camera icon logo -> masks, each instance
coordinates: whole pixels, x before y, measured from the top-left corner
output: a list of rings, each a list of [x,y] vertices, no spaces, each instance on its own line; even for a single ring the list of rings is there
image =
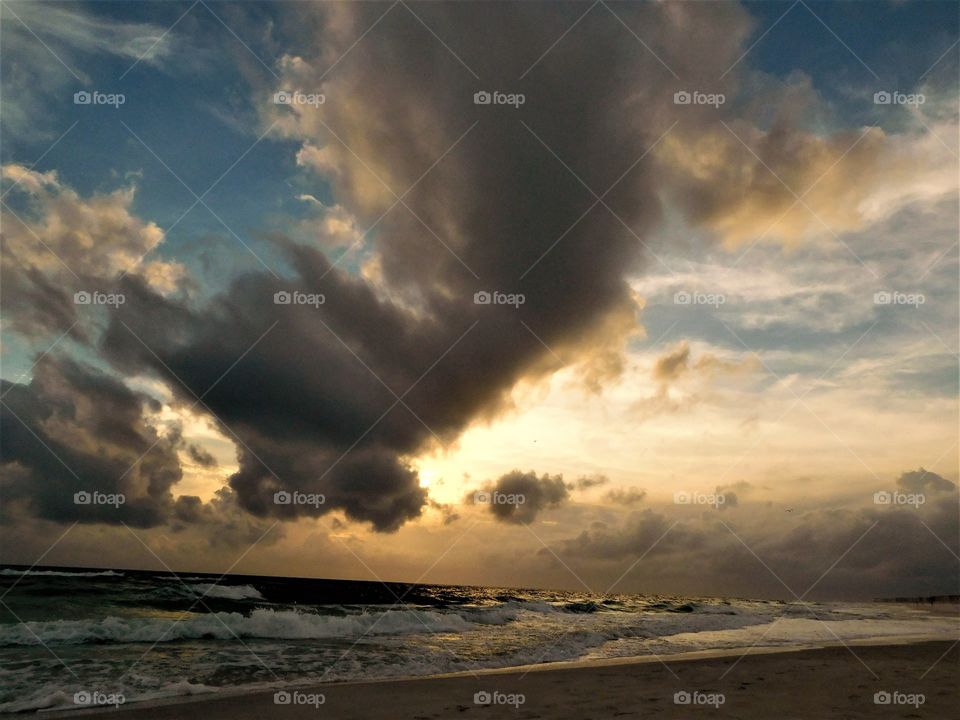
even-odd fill
[[[479,91],[474,94],[474,104],[479,105],[487,105],[491,104],[492,100],[492,96],[490,92],[486,91]]]
[[[291,304],[292,296],[290,292],[284,291],[279,291],[274,294],[274,304],[279,305],[287,305]]]
[[[890,693],[886,691],[879,691],[873,695],[873,699],[875,704],[883,705],[887,705],[891,704],[892,698]]]
[[[474,494],[474,504],[490,504],[492,499],[490,493],[481,491]]]
[[[81,505],[87,505],[91,504],[92,500],[92,496],[90,492],[86,491],[80,491],[75,493],[73,497],[74,504]]]
[[[285,691],[279,691],[274,694],[274,703],[278,705],[287,705],[291,704],[292,700],[292,696],[289,692]]]
[[[884,91],[879,91],[874,94],[874,103],[882,105],[889,105],[892,101],[892,97],[890,92]]]
[[[474,703],[480,705],[490,705],[492,701],[492,697],[489,691],[479,691],[474,694]]]
[[[691,504],[691,497],[689,492],[684,491],[674,492],[674,504]]]
[[[892,494],[887,491],[877,491],[873,496],[874,503],[880,505],[888,505],[892,503]]]
[[[278,505],[290,505],[292,502],[292,495],[290,492],[283,490],[274,493],[274,503]]]
[[[689,705],[691,702],[691,694],[687,691],[686,690],[675,692],[673,698],[675,704],[682,705]]]
[[[480,305],[487,305],[491,304],[492,300],[492,296],[490,292],[486,291],[479,291],[474,294],[474,303]]]
[[[293,94],[288,91],[279,91],[274,94],[274,104],[283,105],[288,105],[292,104],[293,100]]]
[[[690,93],[686,91],[679,91],[674,94],[674,99],[673,97],[674,104],[681,105],[688,105],[692,102],[692,97]]]
[[[881,305],[887,305],[891,304],[892,300],[892,293],[885,291],[876,291],[873,296],[874,304]]]
[[[680,305],[687,305],[691,304],[692,297],[690,293],[685,291],[681,291],[674,294],[674,303]]]
[[[92,298],[91,294],[87,291],[79,291],[74,294],[74,303],[78,305],[90,305]]]
[[[79,105],[87,105],[91,104],[92,100],[92,94],[87,91],[79,91],[74,94],[73,99],[74,104]]]
[[[92,702],[92,694],[88,691],[80,691],[75,693],[73,697],[74,704],[84,706],[89,706]]]

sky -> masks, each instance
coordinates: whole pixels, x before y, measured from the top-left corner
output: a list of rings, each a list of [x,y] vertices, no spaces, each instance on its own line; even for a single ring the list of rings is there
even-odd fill
[[[242,2],[4,2],[0,7],[2,234],[0,305],[0,562],[558,588],[581,591],[842,599],[960,593],[958,465],[958,13],[951,2]]]

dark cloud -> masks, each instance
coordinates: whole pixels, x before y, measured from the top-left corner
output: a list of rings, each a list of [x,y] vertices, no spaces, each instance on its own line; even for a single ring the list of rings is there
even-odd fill
[[[897,479],[897,486],[907,492],[920,493],[939,493],[943,492],[950,493],[957,493],[957,485],[934,472],[928,471],[921,467],[919,470],[905,472]]]
[[[584,558],[620,559],[643,554],[646,550],[651,554],[669,554],[688,551],[702,546],[704,539],[703,532],[684,525],[678,525],[671,528],[672,524],[666,516],[651,509],[632,513],[624,525],[613,529],[604,526],[582,531],[580,535],[561,544],[564,556]],[[665,538],[658,544],[658,538]]]
[[[595,475],[591,476],[585,476],[568,483],[568,489],[585,490],[605,485],[610,482],[609,478],[603,475]]]
[[[47,355],[36,364],[30,384],[18,384],[2,381],[2,444],[0,450],[3,471],[2,488],[5,503],[47,520],[118,523],[147,527],[164,521],[172,504],[171,487],[182,478],[173,442],[160,436],[143,419],[146,409],[160,409],[154,400],[134,392],[115,379],[91,367],[65,358]],[[78,504],[73,501],[76,492],[124,494],[123,504]]]
[[[273,236],[272,241],[287,257],[283,281],[264,271],[243,276],[203,308],[161,297],[135,277],[123,285],[127,302],[114,313],[102,347],[121,372],[158,374],[189,404],[198,396],[238,444],[240,469],[229,481],[243,507],[257,515],[290,518],[339,510],[387,532],[420,515],[428,497],[406,460],[435,444],[451,442],[470,422],[502,410],[516,381],[580,362],[592,387],[619,370],[623,344],[636,327],[637,307],[626,277],[643,268],[642,238],[661,215],[652,161],[634,164],[672,123],[674,80],[620,24],[600,12],[585,18],[564,45],[516,81],[583,10],[576,3],[564,7],[445,5],[423,7],[433,30],[450,39],[488,78],[479,83],[438,43],[423,41],[422,27],[407,13],[389,13],[378,28],[378,38],[324,79],[319,68],[353,41],[343,29],[368,26],[382,10],[361,4],[304,9],[303,43],[290,49],[283,83],[325,92],[330,101],[306,114],[275,106],[283,133],[304,142],[302,157],[321,157],[338,203],[356,216],[358,228],[376,225],[363,275],[345,272],[320,251]],[[728,26],[706,55],[730,59],[747,23],[742,11],[707,7],[703,27]],[[687,11],[650,8],[628,12],[630,22],[650,22],[687,46]],[[524,92],[527,100],[520,109],[473,103],[480,90]],[[280,489],[324,494],[323,505],[276,505],[272,496]],[[318,307],[273,304],[274,292],[322,293],[327,301]],[[524,294],[520,307],[474,304],[480,291]],[[674,60],[696,78],[703,67],[680,52]],[[584,185],[603,193],[617,181],[601,205]],[[596,73],[597,66],[619,70]]]
[[[615,488],[608,491],[604,496],[607,501],[614,504],[626,506],[631,506],[642,502],[647,495],[646,491],[635,487],[629,487],[625,488]]]
[[[631,404],[631,413],[638,421],[645,421],[660,415],[666,415],[689,411],[704,402],[711,402],[713,397],[710,387],[715,377],[722,374],[729,376],[748,373],[759,367],[759,363],[752,357],[731,361],[724,360],[710,353],[703,353],[694,361],[688,341],[682,341],[672,349],[659,356],[654,363],[651,374],[658,386],[652,395],[638,399]],[[670,391],[671,385],[686,382],[686,392],[677,397]]]
[[[9,329],[29,338],[41,337],[49,331],[68,333],[77,340],[89,340],[88,335],[78,323],[77,308],[73,301],[72,290],[57,280],[52,279],[35,267],[26,266],[17,259],[13,251],[7,249],[0,264],[0,297]]]
[[[702,378],[708,378],[713,375],[721,373],[739,373],[754,370],[760,365],[754,358],[748,357],[741,361],[726,361],[710,353],[703,353],[694,363],[688,341],[682,341],[672,350],[662,355],[656,360],[652,373],[654,379],[664,385],[679,379],[690,371],[694,371]]]
[[[515,470],[503,475],[494,482],[486,484],[482,491],[467,494],[466,499],[467,504],[488,504],[489,511],[497,520],[515,524],[525,524],[534,521],[539,513],[546,509],[560,507],[569,497],[568,484],[563,481],[562,475],[552,476],[548,474],[538,477],[534,471],[524,472]]]
[[[715,491],[715,495],[723,497],[723,503],[717,506],[719,510],[739,506],[739,497],[752,491],[753,487],[749,482],[743,481],[739,481],[726,485],[716,486]]]
[[[690,349],[688,343],[682,342],[673,350],[658,358],[654,366],[653,373],[654,378],[661,382],[668,382],[677,378],[683,374],[688,368],[688,364],[690,356]]]
[[[427,502],[431,508],[441,513],[444,525],[448,525],[453,523],[460,519],[460,515],[455,511],[454,506],[450,504],[440,503],[431,499]]]
[[[198,542],[204,542],[209,547],[247,547],[254,543],[270,546],[282,537],[283,529],[273,527],[273,522],[252,516],[238,505],[236,495],[230,488],[219,488],[210,502],[205,503],[195,496],[179,496],[176,500],[170,522],[171,530],[176,533],[186,533],[198,531]]]
[[[187,450],[191,458],[200,465],[206,467],[214,467],[218,464],[212,454],[192,442],[187,445]]]
[[[916,471],[901,475],[900,487],[907,490],[938,488],[921,506],[875,506],[854,509],[824,508],[785,515],[782,506],[760,503],[751,505],[749,513],[732,514],[721,519],[712,511],[674,518],[672,511],[649,509],[631,514],[621,526],[597,525],[557,544],[554,551],[577,571],[579,566],[604,576],[612,576],[643,555],[636,572],[644,581],[676,586],[682,592],[732,593],[793,599],[790,590],[801,596],[812,586],[811,598],[861,598],[955,593],[958,577],[956,560],[958,528],[956,485],[935,474]],[[717,488],[727,491],[741,484]]]

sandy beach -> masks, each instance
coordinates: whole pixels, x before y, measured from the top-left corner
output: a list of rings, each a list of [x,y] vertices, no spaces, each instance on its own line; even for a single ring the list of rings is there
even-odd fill
[[[171,720],[202,715],[206,720],[249,720],[273,718],[335,718],[342,720],[446,720],[452,718],[514,718],[553,720],[582,720],[616,718],[789,718],[819,720],[830,718],[960,718],[957,700],[957,684],[960,647],[955,642],[937,641],[908,644],[831,647],[797,651],[673,660],[664,663],[651,659],[558,667],[548,666],[453,676],[394,681],[328,684],[323,687],[288,689],[290,704],[276,704],[273,692],[197,698],[159,703],[143,703],[115,709],[58,713],[53,717],[126,718],[141,720]],[[876,693],[889,693],[890,704],[875,703]],[[690,703],[675,703],[675,693],[687,693]],[[487,697],[491,704],[475,703]]]

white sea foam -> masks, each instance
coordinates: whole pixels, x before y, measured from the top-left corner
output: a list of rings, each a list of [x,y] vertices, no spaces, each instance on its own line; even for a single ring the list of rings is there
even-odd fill
[[[364,633],[374,635],[411,634],[429,632],[461,632],[471,628],[472,624],[459,614],[402,610],[345,616],[320,615],[289,610],[260,609],[253,610],[248,617],[234,611],[191,615],[173,625],[168,619],[110,617],[100,620],[67,620],[31,622],[0,627],[0,646],[50,644],[167,642],[179,640],[208,638],[225,640],[241,637],[285,640],[359,637]]]
[[[515,599],[495,604],[478,597],[478,603],[412,609],[382,605],[327,605],[322,612],[277,605],[245,612],[189,613],[176,623],[170,613],[40,621],[0,625],[0,712],[74,708],[72,694],[83,689],[43,652],[23,663],[23,647],[44,643],[84,667],[84,681],[109,692],[122,692],[128,702],[227,689],[265,689],[269,686],[422,675],[555,661],[673,654],[694,650],[724,650],[755,645],[787,647],[918,635],[957,639],[960,634],[957,618],[889,605],[812,604],[670,598],[652,603],[645,600],[619,602],[616,611],[572,602]],[[168,588],[185,599],[209,590],[230,592],[230,599],[260,599],[256,589],[248,585],[218,586],[202,582]],[[266,661],[275,673],[265,680],[261,672]],[[235,638],[241,637],[250,654],[238,648]],[[231,666],[230,678],[223,678],[223,665]],[[172,658],[180,671],[170,675]],[[688,604],[689,612],[669,612]],[[156,642],[158,646],[144,656],[144,650]],[[136,663],[137,672],[125,672]]]
[[[82,689],[80,685],[65,687],[58,683],[48,683],[31,691],[25,689],[17,694],[17,699],[4,703],[0,703],[0,713],[18,713],[42,710],[75,710],[81,708],[75,703],[74,694]],[[164,683],[150,690],[140,690],[126,686],[115,689],[124,696],[125,702],[135,702],[165,698],[204,694],[216,692],[219,688],[182,680]]]
[[[343,615],[323,615],[292,610],[255,609],[248,616],[235,612],[206,613],[190,615],[173,625],[168,619],[107,617],[99,620],[72,620],[38,621],[0,627],[0,646],[36,645],[41,643],[75,645],[93,643],[171,642],[176,640],[249,638],[294,640],[299,639],[351,638],[363,635],[395,635],[446,632],[463,632],[479,626],[497,626],[513,622],[525,614],[554,614],[561,612],[546,603],[507,602],[497,606],[459,607],[457,611],[413,610],[385,610]],[[197,584],[189,587],[198,595],[231,599],[262,599],[262,595],[252,586],[226,586]]]
[[[0,713],[16,713],[34,710],[65,709],[76,706],[73,700],[73,695],[55,685],[51,685],[32,692],[25,692],[20,694],[13,700],[0,704]]]
[[[234,600],[253,599],[264,599],[260,592],[250,585],[239,585],[235,586],[214,584],[210,583],[191,584],[189,588],[200,596],[214,598],[221,598]]]

